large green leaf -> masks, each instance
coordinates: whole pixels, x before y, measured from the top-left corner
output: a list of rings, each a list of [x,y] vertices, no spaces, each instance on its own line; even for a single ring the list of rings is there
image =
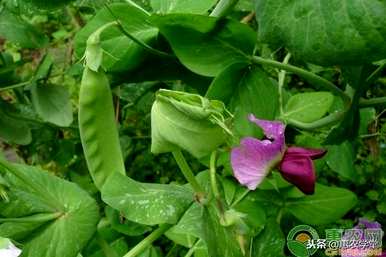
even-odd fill
[[[254,239],[253,246],[253,255],[251,256],[258,257],[284,257],[284,248],[286,240],[280,226],[277,222],[275,218],[270,218],[267,222],[264,229],[261,234],[260,234]]]
[[[37,113],[41,116],[44,121],[52,123],[56,125],[64,127],[68,126],[72,123],[73,119],[72,106],[71,107],[70,96],[68,91],[64,86],[48,85],[34,85],[31,90],[32,100],[35,109]]]
[[[92,33],[105,24],[114,21],[118,18],[123,25],[126,31],[136,38],[146,43],[151,43],[158,33],[157,29],[149,24],[148,20],[149,16],[146,12],[134,6],[127,4],[120,3],[110,5],[110,9],[116,17],[116,19],[107,8],[100,10],[93,19],[90,20],[85,27],[76,34],[75,39],[75,53],[78,58],[83,56],[86,46],[87,39]],[[123,34],[117,27],[112,27],[101,34],[101,45],[105,53],[103,60],[103,68],[114,71],[120,71],[132,69],[138,66],[144,59],[145,51],[143,48]]]
[[[38,48],[44,46],[48,41],[44,34],[40,33],[35,27],[25,21],[21,18],[6,10],[1,10],[0,15],[0,36],[12,42],[17,44],[23,48]]]
[[[200,14],[204,14],[218,1],[216,0],[151,0],[151,5],[153,9],[156,13],[164,14],[171,13],[187,13]]]
[[[238,62],[249,62],[248,55],[252,55],[256,41],[255,33],[251,28],[246,25],[233,20],[221,19],[200,15],[176,14],[171,14],[163,16],[152,16],[153,23],[158,26],[162,35],[164,35],[171,45],[173,50],[181,62],[188,68],[201,75],[208,76],[216,76],[229,65]]]
[[[285,110],[284,117],[287,119],[291,119],[302,122],[306,123],[310,123],[319,119],[323,117],[329,110],[333,102],[334,97],[331,93],[327,92],[310,92],[308,93],[300,93],[295,95],[291,97],[286,105]]]
[[[213,201],[204,208],[204,215],[203,215],[205,240],[208,250],[210,256],[223,257],[221,256],[232,257],[240,257],[244,255],[238,240],[242,235],[237,234],[233,227],[225,227],[220,224],[218,211],[216,205],[217,204]]]
[[[18,118],[18,111],[14,107],[14,106],[1,100],[0,101],[0,138],[4,140],[9,143],[14,143],[23,145],[27,145],[32,141],[32,137],[31,130],[26,122],[24,122]]]
[[[323,1],[295,0],[291,1],[283,0],[257,0],[256,14],[259,25],[259,35],[262,40],[275,46],[284,45],[297,57],[310,62],[324,65],[347,64],[362,64],[386,58],[386,2],[377,0],[335,0]]]
[[[236,133],[242,136],[253,135],[261,135],[260,131],[256,125],[250,123],[247,118],[249,114],[253,114],[258,118],[271,120],[275,119],[278,106],[278,90],[276,82],[270,79],[262,69],[256,66],[249,66],[245,63],[235,63],[229,66],[214,79],[207,92],[206,96],[211,99],[218,99],[230,105],[232,110],[235,114],[234,123]]]
[[[315,195],[307,196],[300,198],[288,199],[286,203],[286,207],[288,211],[301,221],[307,224],[313,225],[326,224],[334,222],[341,218],[357,204],[357,196],[352,192],[346,189],[334,187],[330,187],[318,184],[316,185]]]
[[[254,114],[257,118],[271,120],[275,119],[279,104],[278,101],[278,92],[277,83],[269,78],[265,72],[260,67],[252,67],[247,69],[243,75],[238,81],[237,87],[230,102],[231,108],[234,112],[235,117],[234,118],[235,129],[238,135],[243,136],[260,135],[259,129],[256,125],[249,122],[247,118],[249,114]]]
[[[164,224],[163,223],[175,224],[191,203],[193,200],[193,192],[189,189],[185,187],[174,185],[151,184],[141,183],[137,182],[122,174],[117,173],[110,175],[102,189],[102,200],[115,209],[121,211],[126,218],[132,221],[147,225]]]
[[[186,247],[192,247],[197,239],[198,238],[204,239],[203,230],[203,207],[197,203],[193,203],[187,211],[183,215],[177,224],[167,231],[166,236],[175,242]]]
[[[7,193],[10,199],[9,202],[0,202],[0,236],[19,238],[24,246],[22,256],[29,257],[51,257],[55,256],[68,257],[76,257],[95,232],[97,223],[99,219],[98,207],[95,201],[85,192],[79,188],[76,184],[63,180],[31,166],[12,164],[0,161],[0,172],[9,186]]]
[[[333,145],[328,147],[328,152],[326,157],[326,161],[329,167],[343,177],[352,181],[357,181],[358,177],[354,163],[356,158],[353,148],[353,144],[349,141],[345,141],[345,142],[339,145]]]

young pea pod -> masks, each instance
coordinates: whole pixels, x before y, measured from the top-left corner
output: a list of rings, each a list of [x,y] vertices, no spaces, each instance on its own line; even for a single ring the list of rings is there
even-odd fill
[[[81,140],[83,147],[89,171],[97,188],[101,189],[108,176],[116,172],[125,174],[124,163],[120,146],[118,132],[115,119],[112,95],[108,80],[104,72],[100,69],[96,72],[86,67],[83,74],[80,91],[79,100],[79,124]]]

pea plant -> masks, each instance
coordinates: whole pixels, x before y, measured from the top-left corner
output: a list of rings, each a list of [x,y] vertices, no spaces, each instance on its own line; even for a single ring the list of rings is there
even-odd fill
[[[58,93],[41,84],[52,70],[52,55],[44,55],[32,79],[21,85],[0,88],[0,93],[14,90],[27,85],[37,115],[50,126],[70,128],[81,143],[89,186],[70,176],[57,176],[30,162],[16,163],[5,157],[0,157],[0,249],[5,248],[10,256],[41,257],[159,257],[163,256],[208,257],[283,257],[289,255],[285,236],[294,225],[307,224],[322,230],[331,227],[351,227],[360,217],[386,222],[385,192],[386,178],[384,160],[377,162],[380,140],[385,140],[382,108],[385,104],[386,28],[386,1],[336,0],[323,1],[249,0],[152,0],[148,2],[125,0],[95,4],[95,13],[89,13],[72,37],[74,65],[82,75],[75,93],[77,121],[73,121],[70,101],[55,103]],[[126,128],[132,120],[124,118],[130,105],[121,106],[124,97],[134,97],[130,86],[150,94],[150,106],[143,116],[149,119],[149,143],[145,148],[155,157],[173,158],[168,183],[158,180],[140,180],[136,174],[147,172],[157,177],[158,169],[128,171],[132,164],[125,148]],[[10,114],[14,103],[0,94],[0,136],[6,143],[29,144],[31,136],[29,127]],[[50,2],[21,0],[41,8],[69,8],[69,1]],[[361,204],[363,196],[356,193],[373,185],[381,190],[366,194],[374,203]],[[360,159],[358,148],[366,139],[371,153]],[[15,15],[8,9],[13,1],[6,1],[2,15]],[[7,39],[21,40],[16,35],[3,32],[0,23],[0,32]],[[73,6],[83,6],[83,1],[76,1]],[[376,208],[380,215],[367,211]]]

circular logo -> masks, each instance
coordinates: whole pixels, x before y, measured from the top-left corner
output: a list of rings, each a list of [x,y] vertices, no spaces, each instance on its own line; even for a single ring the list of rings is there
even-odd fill
[[[289,233],[287,237],[287,246],[289,250],[294,256],[299,257],[308,257],[312,255],[317,251],[317,247],[307,247],[308,244],[314,240],[318,240],[319,236],[316,230],[313,228],[307,225],[301,225],[294,227]]]

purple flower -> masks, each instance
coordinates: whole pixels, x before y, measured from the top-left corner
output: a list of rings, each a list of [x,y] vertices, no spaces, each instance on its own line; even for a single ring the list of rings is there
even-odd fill
[[[240,146],[232,149],[231,156],[231,162],[235,177],[241,184],[246,186],[251,190],[255,190],[273,168],[279,166],[280,171],[284,179],[293,184],[306,194],[313,194],[315,186],[315,170],[312,160],[321,158],[327,151],[316,149],[309,149],[297,147],[292,147],[286,148],[285,141],[285,126],[282,122],[261,120],[256,118],[252,114],[247,118],[252,122],[262,128],[266,138],[267,139],[261,140],[251,137],[246,137],[241,140]]]
[[[369,252],[372,248],[371,247],[367,247],[358,249],[359,248],[353,247],[355,248],[343,248],[341,251],[341,256],[344,257],[370,257]],[[353,228],[356,229],[381,229],[381,224],[377,222],[372,222],[366,219],[362,218],[360,218],[358,224]],[[350,239],[350,233],[345,233],[342,238],[342,240],[359,240],[357,239],[364,241],[365,239],[365,234],[361,232],[360,238]],[[384,252],[378,257],[386,257],[386,252]]]

